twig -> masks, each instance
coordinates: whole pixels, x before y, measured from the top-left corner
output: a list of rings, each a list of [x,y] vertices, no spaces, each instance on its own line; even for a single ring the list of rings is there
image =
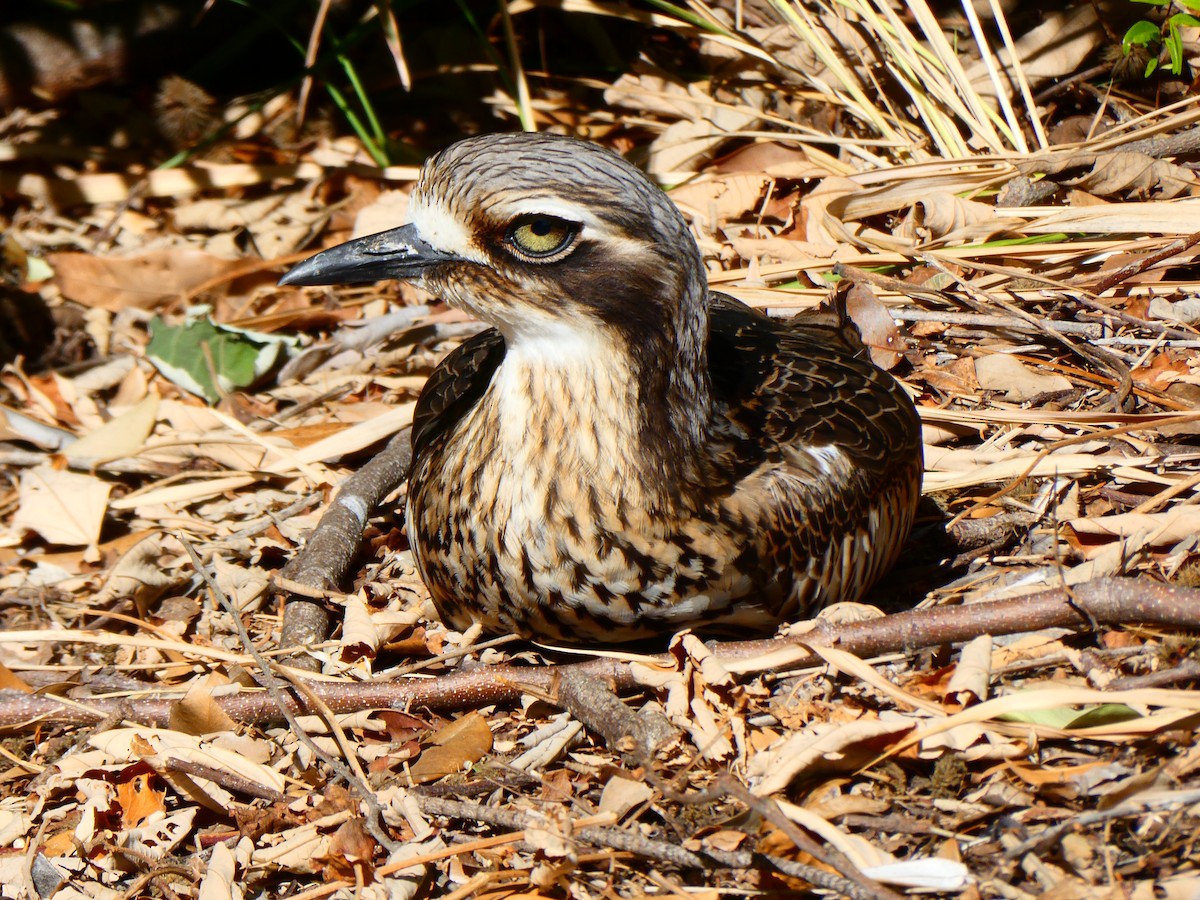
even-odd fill
[[[802,637],[711,644],[721,663],[738,671],[768,671],[824,664],[807,646],[834,646],[864,658],[969,640],[981,634],[1006,635],[1057,627],[1081,627],[1089,624],[1081,609],[1100,625],[1146,624],[1200,631],[1200,589],[1175,587],[1136,578],[1110,578],[1073,586],[1074,604],[1062,589],[1051,589],[1027,596],[968,605],[908,611],[872,620],[838,625],[821,622]],[[559,667],[483,666],[434,678],[386,682],[308,682],[309,689],[337,715],[370,709],[421,707],[448,711],[511,701],[532,690],[547,696],[564,669],[584,672],[611,682],[617,691],[636,687],[633,667],[620,659],[598,659]],[[19,728],[46,722],[89,723],[118,710],[128,719],[165,728],[175,699],[161,696],[121,699],[92,698],[85,709],[54,697],[0,690],[0,727]],[[262,691],[245,691],[215,699],[228,716],[247,725],[277,722],[289,715],[315,712],[296,693],[281,693],[279,702]],[[664,654],[650,659],[667,665],[673,662]]]
[[[385,448],[342,484],[336,498],[324,514],[309,538],[303,551],[290,561],[281,572],[283,577],[306,587],[322,590],[335,590],[357,554],[366,520],[383,499],[405,481],[411,461],[411,428],[404,428],[394,436]],[[303,598],[290,600],[284,609],[280,640],[283,648],[303,648],[326,641],[330,630],[330,616],[323,603]],[[299,656],[292,663],[299,668],[316,669],[315,661]]]
[[[1200,242],[1200,231],[1175,240],[1158,250],[1144,255],[1133,262],[1119,268],[1096,283],[1091,289],[1092,294],[1099,295],[1128,279],[1147,270],[1155,264],[1195,245]]]
[[[1186,791],[1178,791],[1164,795],[1131,798],[1109,809],[1083,813],[1049,828],[1035,836],[1006,849],[1005,855],[1011,859],[1036,851],[1058,841],[1066,834],[1078,828],[1111,820],[1142,815],[1151,811],[1200,802],[1200,788]]]
[[[711,869],[717,867],[743,869],[752,867],[757,860],[764,860],[787,874],[806,879],[817,886],[835,890],[854,900],[893,900],[897,895],[859,876],[860,881],[834,876],[817,868],[777,857],[744,851],[719,851],[710,849],[694,852],[673,843],[652,839],[625,829],[605,826],[587,826],[573,830],[571,837],[576,840],[621,851],[691,869]],[[519,831],[535,826],[537,821],[527,813],[483,804],[414,795],[424,814],[482,822]],[[817,859],[823,855],[817,847]]]

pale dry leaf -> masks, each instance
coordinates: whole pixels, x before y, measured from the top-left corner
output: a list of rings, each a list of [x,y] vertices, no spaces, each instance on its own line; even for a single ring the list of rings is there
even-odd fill
[[[926,891],[951,892],[961,891],[971,883],[971,874],[969,869],[959,861],[930,856],[921,858],[901,860],[891,863],[865,867],[860,870],[866,876],[889,884]]]
[[[933,191],[914,203],[909,212],[893,232],[898,236],[910,238],[921,243],[935,239],[964,241],[977,238],[985,238],[996,232],[1002,231],[1006,226],[996,218],[994,206],[960,197],[944,191]]]
[[[725,237],[739,257],[745,260],[772,263],[795,263],[801,266],[825,264],[833,257],[834,249],[832,245],[771,236],[765,237],[752,236],[757,230],[746,226],[735,226],[724,230]]]
[[[1195,324],[1200,321],[1200,297],[1193,296],[1182,298],[1175,302],[1162,297],[1152,297],[1149,304],[1149,312],[1151,317],[1158,319],[1170,320],[1187,324]]]
[[[273,193],[251,199],[229,198],[206,198],[177,203],[172,210],[172,217],[175,225],[181,232],[194,231],[225,231],[246,229],[255,223],[272,215],[282,204],[286,195],[281,193]]]
[[[118,511],[137,510],[140,517],[151,520],[161,517],[164,513],[163,506],[173,511],[196,502],[217,497],[253,484],[260,479],[255,475],[239,475],[222,478],[202,480],[186,484],[170,484],[160,487],[153,487],[145,492],[127,495],[112,502],[111,508]]]
[[[255,251],[264,259],[273,259],[302,250],[322,223],[329,218],[329,208],[314,201],[307,191],[275,192],[268,196],[249,200],[235,199],[217,199],[197,202],[217,204],[197,211],[194,227],[189,221],[186,229],[176,213],[176,225],[182,230],[210,230],[218,233],[203,244],[205,249],[219,257],[240,253],[244,233],[249,233]]]
[[[26,833],[32,822],[25,805],[25,800],[23,796],[14,795],[0,799],[0,846],[15,846],[15,841]]]
[[[95,598],[96,605],[105,606],[124,599],[131,599],[139,610],[143,610],[169,586],[180,580],[180,576],[162,565],[160,561],[166,551],[166,540],[162,534],[148,533],[132,545],[113,566]]]
[[[64,454],[70,459],[111,459],[135,455],[143,448],[156,423],[159,400],[158,394],[149,394],[139,403],[75,441],[64,449]]]
[[[817,723],[805,732],[792,733],[775,745],[751,758],[747,770],[755,794],[765,796],[784,790],[798,777],[807,772],[851,771],[874,759],[883,748],[905,736],[918,724],[914,721],[886,722],[875,719],[865,719],[850,723]]]
[[[92,475],[58,470],[48,465],[41,465],[22,472],[19,488],[19,507],[13,518],[13,528],[34,531],[49,543],[70,546],[89,546],[97,543],[103,522],[111,485]]]
[[[527,843],[547,857],[554,859],[572,858],[576,849],[572,838],[573,824],[568,810],[560,806],[547,806],[535,813],[530,813],[534,824],[527,825],[525,829],[525,839]]]
[[[126,830],[122,844],[144,855],[146,859],[161,860],[173,853],[192,831],[199,809],[197,805],[190,805],[164,816],[153,816],[140,826]]]
[[[117,762],[132,762],[150,756],[162,761],[174,758],[200,763],[209,767],[229,772],[273,792],[283,793],[287,781],[282,774],[242,752],[228,749],[217,741],[205,739],[171,730],[142,727],[113,729],[91,736],[88,742]],[[195,783],[204,785],[201,793],[209,803],[216,802],[219,808],[227,809],[233,798],[227,792],[205,779],[195,777]],[[170,781],[171,773],[163,766],[163,773]],[[191,791],[192,799],[198,799],[196,793]]]
[[[698,170],[716,151],[719,146],[734,137],[737,131],[753,127],[758,118],[755,114],[739,114],[734,110],[722,109],[711,119],[706,118],[695,121],[679,121],[672,124],[650,144],[647,170],[650,174],[677,178],[682,173],[690,173]]]
[[[622,74],[603,94],[606,106],[636,110],[640,114],[653,113],[671,120],[696,118],[704,111],[697,108],[697,100],[689,91],[687,83],[681,80],[672,80],[662,75],[636,70],[643,67],[635,64],[635,71]]]
[[[709,231],[714,233],[719,225],[729,220],[755,216],[759,202],[769,181],[763,175],[739,174],[727,174],[698,179],[675,188],[670,192],[671,199],[684,210],[690,210],[707,222]]]
[[[847,199],[862,191],[861,185],[850,178],[836,176],[824,179],[800,200],[801,220],[807,225],[802,239],[817,247],[827,248],[827,253],[831,253],[844,243],[845,231],[839,211]]]
[[[198,900],[239,900],[244,895],[241,886],[236,877],[236,865],[233,852],[225,843],[218,843],[213,847],[208,859],[197,896]]]
[[[0,440],[9,441],[14,440],[27,442],[46,450],[57,450],[72,444],[77,438],[71,431],[51,425],[17,410],[0,406]]]
[[[1017,164],[1017,169],[1026,175],[1043,174],[1059,182],[1100,197],[1140,199],[1152,196],[1159,199],[1168,199],[1195,192],[1197,182],[1194,174],[1184,167],[1137,152],[1117,150],[1097,153],[1084,151],[1048,154],[1032,157]]]
[[[993,353],[975,360],[975,371],[980,387],[986,390],[1005,391],[1007,400],[1019,402],[1044,394],[1071,390],[1072,383],[1062,375],[1038,373],[1020,361],[1006,354]]]
[[[897,860],[877,843],[864,837],[843,831],[811,810],[783,800],[776,800],[778,808],[788,819],[814,834],[823,842],[835,848],[851,860],[854,865],[861,870],[870,867],[893,863]]]
[[[579,735],[583,732],[583,725],[572,718],[570,713],[565,712],[551,717],[547,723],[539,727],[520,740],[520,746],[527,748],[508,763],[512,768],[522,771],[536,772],[558,759]]]
[[[360,209],[356,214],[352,238],[367,236],[388,230],[409,221],[409,193],[397,190],[390,190],[382,192],[370,203]]]
[[[288,829],[281,833],[264,835],[252,853],[251,864],[255,866],[276,866],[286,871],[297,873],[312,873],[316,868],[314,860],[327,856],[331,840],[329,835],[320,833],[314,824],[306,824]]]
[[[1178,505],[1166,511],[1157,513],[1124,513],[1095,518],[1072,519],[1064,525],[1065,534],[1074,548],[1089,557],[1098,552],[1103,545],[1121,538],[1144,537],[1150,546],[1159,547],[1171,545],[1200,533],[1200,508],[1189,505]]]
[[[228,680],[214,674],[195,681],[186,692],[185,696],[172,704],[169,715],[169,726],[171,730],[197,736],[237,730],[237,725],[216,701],[213,689],[228,684]]]
[[[259,606],[259,602],[266,594],[270,581],[270,574],[260,567],[230,562],[223,557],[218,555],[212,559],[213,572],[217,586],[239,612],[252,611]]]
[[[380,641],[380,636],[364,599],[359,592],[346,597],[343,619],[340,657],[343,662],[352,662],[365,658],[374,660]]]
[[[627,813],[651,799],[655,792],[643,782],[615,775],[608,780],[601,794],[598,806],[599,812],[610,812],[618,819],[624,817]]]
[[[947,686],[946,696],[964,706],[987,699],[992,669],[993,637],[987,633],[970,641],[960,653],[960,658]]]

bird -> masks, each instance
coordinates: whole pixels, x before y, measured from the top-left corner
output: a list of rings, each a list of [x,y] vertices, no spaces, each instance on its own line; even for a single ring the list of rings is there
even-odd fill
[[[410,195],[408,224],[325,249],[289,270],[281,284],[332,285],[395,279],[413,283],[490,326],[451,351],[429,376],[415,406],[405,528],[414,557],[441,620],[451,628],[575,645],[611,645],[661,638],[685,629],[730,636],[760,635],[839,601],[857,601],[893,566],[913,526],[923,470],[919,418],[906,390],[833,327],[782,322],[709,288],[702,255],[684,217],[665,192],[616,152],[579,139],[542,133],[494,133],[465,138],[428,158]]]

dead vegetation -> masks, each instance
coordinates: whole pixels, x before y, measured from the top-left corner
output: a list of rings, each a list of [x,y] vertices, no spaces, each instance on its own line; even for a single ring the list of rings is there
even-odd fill
[[[205,106],[204,115],[237,122],[210,157],[159,170],[119,153],[57,143],[58,112],[16,109],[0,122],[0,190],[5,218],[0,459],[9,478],[0,502],[0,724],[7,770],[0,774],[0,895],[67,898],[276,896],[621,897],[755,892],[883,897],[913,886],[964,896],[1192,897],[1200,883],[1200,754],[1197,750],[1200,608],[1200,344],[1198,292],[1200,105],[1186,80],[1089,68],[1144,9],[1088,5],[1017,20],[867,3],[626,8],[583,0],[514,1],[496,21],[497,46],[535,40],[538,9],[636,20],[664,39],[582,104],[560,78],[506,55],[508,90],[492,95],[497,128],[524,123],[591,136],[643,162],[693,221],[715,287],[783,315],[818,306],[838,279],[872,352],[913,390],[925,421],[927,507],[902,566],[875,593],[888,619],[828,623],[779,641],[709,647],[687,634],[660,655],[598,652],[586,663],[565,652],[449,632],[432,617],[392,503],[372,519],[348,582],[311,596],[337,629],[304,649],[305,675],[280,639],[285,615],[270,582],[298,552],[343,480],[410,420],[417,391],[440,356],[477,324],[403,287],[307,292],[274,287],[283,267],[313,247],[402,222],[412,167],[378,168],[353,138],[315,137],[290,154],[260,140],[298,107],[291,92],[259,108]]]

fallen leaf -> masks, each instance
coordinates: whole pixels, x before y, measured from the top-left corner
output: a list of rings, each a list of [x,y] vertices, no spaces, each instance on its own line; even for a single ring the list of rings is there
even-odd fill
[[[19,489],[19,507],[13,519],[13,528],[34,531],[49,543],[73,546],[94,545],[98,540],[111,488],[109,484],[94,476],[55,469],[48,465],[41,465],[22,472]]]
[[[1072,383],[1062,375],[1038,373],[1018,360],[1005,354],[994,353],[975,360],[975,371],[980,387],[986,390],[1006,391],[1006,399],[1017,403],[1043,394],[1071,390]]]
[[[142,449],[156,422],[159,399],[156,394],[150,394],[133,407],[70,444],[63,452],[70,459],[104,458],[111,459],[133,455]]]
[[[98,307],[115,313],[128,308],[150,309],[180,298],[195,287],[245,266],[245,261],[221,258],[201,251],[184,248],[171,248],[128,257],[102,257],[84,253],[53,253],[46,257],[55,271],[55,282],[66,298],[90,307]]]
[[[448,775],[461,773],[467,765],[475,763],[491,750],[493,743],[493,736],[485,718],[477,712],[471,712],[449,724],[430,738],[432,744],[409,769],[413,783],[424,783],[437,780]]]

